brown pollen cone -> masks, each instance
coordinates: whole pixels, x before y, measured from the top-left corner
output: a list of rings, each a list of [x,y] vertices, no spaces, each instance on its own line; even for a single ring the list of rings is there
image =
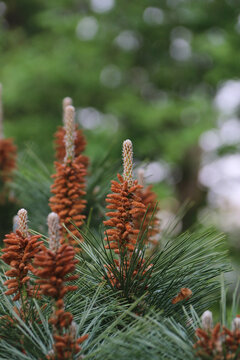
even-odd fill
[[[54,136],[55,138],[55,143],[56,151],[55,156],[58,162],[63,162],[66,154],[64,139],[66,132],[64,127],[60,126],[59,126]],[[81,130],[75,125],[75,139],[74,144],[75,152],[76,156],[80,156],[85,149],[86,145],[86,140]],[[84,155],[82,155],[80,159],[82,164],[87,168],[89,161],[88,157]]]
[[[0,173],[2,178],[4,182],[6,181],[10,181],[12,177],[12,172],[16,167],[16,153],[17,149],[13,142],[13,140],[9,138],[7,139],[2,138],[1,140],[0,138]]]
[[[65,224],[68,229],[75,235],[79,237],[79,233],[71,222],[72,220],[78,228],[82,225],[85,218],[82,214],[86,206],[86,201],[82,197],[86,194],[85,189],[85,183],[86,169],[81,162],[82,154],[73,160],[69,160],[65,163],[55,162],[56,172],[52,177],[54,178],[54,183],[51,187],[51,192],[55,195],[50,198],[50,203],[49,203],[51,210],[59,215],[60,222]],[[62,238],[61,242],[63,243],[66,238],[71,245],[76,245],[76,243],[64,228],[62,231]]]
[[[68,360],[73,359],[74,355],[79,353],[82,349],[80,345],[81,344],[88,338],[88,334],[84,335],[77,339],[76,339],[70,334],[66,334],[62,336],[58,335],[53,335],[55,341],[54,350],[51,354],[47,355],[47,360]],[[79,360],[83,357],[78,357]]]
[[[20,299],[22,290],[25,289],[28,296],[33,296],[33,291],[30,286],[29,282],[30,278],[28,275],[28,272],[33,270],[32,265],[32,261],[35,256],[39,251],[39,246],[43,243],[37,240],[41,237],[37,235],[31,236],[25,236],[18,230],[16,230],[16,233],[12,233],[5,236],[4,242],[6,246],[2,251],[4,254],[0,257],[5,263],[11,266],[11,269],[6,272],[5,275],[11,278],[3,283],[8,287],[8,291],[5,292],[6,295],[10,295],[14,294],[13,302]]]
[[[138,220],[140,224],[141,227],[142,225],[142,230],[143,234],[147,229],[147,242],[149,242],[153,245],[155,245],[159,242],[154,238],[159,232],[159,225],[160,221],[157,217],[157,213],[159,209],[157,205],[157,198],[156,194],[152,191],[152,185],[149,185],[148,187],[140,189],[139,190],[137,194],[141,198],[141,202],[145,205],[147,211],[144,222],[143,223],[143,218],[141,215]]]
[[[199,328],[196,330],[196,334],[199,339],[194,345],[194,348],[197,350],[196,355],[201,359],[226,360],[224,359],[231,360],[235,359],[238,360],[240,359],[239,349],[240,343],[240,329],[236,328],[232,331],[224,326],[223,327],[222,331],[220,331],[221,326],[219,322],[213,329],[206,330]]]
[[[134,250],[140,230],[139,222],[138,219],[140,215],[144,216],[146,209],[145,205],[141,202],[141,198],[137,195],[137,191],[143,187],[138,184],[137,180],[134,181],[132,186],[129,187],[128,182],[123,180],[122,176],[118,174],[119,182],[113,180],[111,187],[112,194],[107,194],[106,202],[110,204],[105,207],[115,211],[107,212],[106,215],[111,219],[104,221],[104,225],[112,228],[105,230],[106,237],[104,239],[110,243],[104,247],[108,249],[113,249],[116,254],[122,253],[127,248],[127,252],[131,254]]]
[[[240,345],[240,330],[239,328],[232,331],[231,331],[224,326],[223,325],[223,330],[222,334],[225,339],[224,344],[228,355],[227,359],[240,359],[239,347]]]
[[[135,248],[140,230],[141,225],[138,219],[140,216],[144,216],[146,210],[145,206],[141,201],[141,199],[138,195],[138,191],[143,187],[135,180],[130,187],[128,181],[124,181],[121,175],[117,174],[119,182],[113,180],[111,186],[112,194],[108,194],[106,201],[108,203],[107,208],[113,210],[105,214],[111,219],[104,221],[104,225],[111,228],[105,231],[106,236],[104,240],[109,243],[104,247],[107,249],[112,249],[117,255],[125,254],[123,267],[124,269],[123,274],[121,274],[121,278],[125,279],[127,277],[127,273],[133,252]],[[108,277],[112,286],[118,289],[121,289],[121,284],[112,271],[110,267],[106,265]],[[144,263],[144,260],[139,260],[132,274],[132,278],[134,278]],[[120,269],[120,259],[114,259],[117,268]],[[148,270],[147,269],[143,271],[143,275]]]
[[[74,259],[75,252],[72,246],[63,243],[55,253],[42,245],[41,250],[35,257],[34,262],[35,271],[34,269],[34,274],[40,278],[36,281],[38,285],[39,283],[41,293],[47,296],[54,298],[56,301],[62,299],[67,292],[76,290],[78,288],[75,286],[65,284],[66,282],[70,282],[77,279],[79,277],[77,275],[73,275],[69,276],[69,274],[75,271],[75,265],[78,261]]]
[[[70,359],[81,350],[79,344],[86,340],[88,334],[78,339],[75,336],[71,331],[71,327],[73,323],[73,317],[71,313],[65,311],[63,298],[68,292],[77,290],[77,286],[65,284],[76,280],[79,276],[71,274],[75,271],[75,266],[78,261],[74,259],[75,254],[74,247],[63,243],[55,252],[50,250],[43,246],[40,253],[37,254],[34,261],[35,270],[34,272],[40,279],[37,280],[37,284],[39,284],[41,293],[54,299],[55,303],[53,314],[49,320],[53,327],[54,332],[53,337],[55,342],[54,345],[53,350],[46,358],[50,360],[66,360]]]
[[[222,335],[220,331],[221,326],[219,322],[213,329],[209,330],[204,330],[200,328],[199,327],[196,331],[196,336],[200,339],[194,344],[194,348],[197,350],[196,355],[201,359],[208,359],[210,358],[214,360],[224,360],[225,358],[223,352],[221,339],[221,335]]]
[[[172,304],[175,304],[179,302],[184,300],[188,300],[192,295],[192,291],[188,288],[181,288],[181,289],[177,296],[172,299]]]

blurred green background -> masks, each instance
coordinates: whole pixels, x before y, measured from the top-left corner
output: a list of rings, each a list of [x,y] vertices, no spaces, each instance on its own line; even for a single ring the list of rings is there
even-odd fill
[[[29,146],[50,169],[53,161],[53,134],[62,120],[62,99],[66,96],[72,97],[77,110],[77,120],[85,132],[88,142],[87,153],[93,160],[105,154],[107,149],[111,149],[109,157],[113,163],[120,158],[122,141],[127,138],[133,140],[136,166],[142,164],[146,170],[146,181],[153,183],[160,200],[163,222],[171,217],[188,198],[195,204],[183,219],[182,230],[198,221],[202,224],[213,224],[230,233],[234,250],[240,247],[238,232],[240,209],[240,160],[238,155],[240,139],[240,65],[238,56],[240,45],[240,10],[239,1],[229,0],[147,0],[118,1],[114,0],[8,0],[0,2],[0,81],[3,85],[3,95],[6,136],[14,137],[20,152]]]

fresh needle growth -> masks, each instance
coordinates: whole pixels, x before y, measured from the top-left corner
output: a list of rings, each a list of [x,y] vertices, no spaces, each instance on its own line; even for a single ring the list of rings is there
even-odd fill
[[[57,161],[62,162],[63,162],[64,159],[66,154],[65,142],[64,141],[66,133],[66,124],[67,120],[68,112],[66,111],[67,107],[72,105],[72,99],[69,97],[67,97],[63,99],[63,126],[60,126],[56,132],[54,136],[55,137],[56,157]],[[87,169],[89,161],[88,157],[81,154],[84,152],[86,145],[86,140],[82,132],[74,122],[75,131],[74,136],[75,157],[76,156],[82,155],[81,160],[81,161]]]

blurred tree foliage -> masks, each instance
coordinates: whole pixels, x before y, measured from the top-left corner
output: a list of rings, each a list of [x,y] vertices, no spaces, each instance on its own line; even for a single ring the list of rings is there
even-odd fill
[[[232,0],[148,0],[117,1],[103,0],[9,0],[0,2],[0,53],[0,81],[4,84],[5,122],[6,135],[14,136],[21,149],[25,142],[34,144],[41,159],[49,163],[53,160],[52,135],[61,120],[61,101],[66,95],[73,98],[75,106],[80,108],[79,115],[85,127],[89,145],[87,151],[90,156],[99,154],[113,142],[112,157],[117,159],[123,138],[133,139],[136,158],[142,161],[162,159],[170,164],[172,174],[160,194],[177,190],[180,200],[189,197],[201,203],[203,199],[196,187],[189,187],[190,183],[196,183],[199,160],[197,141],[201,133],[214,125],[216,114],[211,102],[219,82],[236,76],[239,72],[238,50],[240,45],[239,2]]]

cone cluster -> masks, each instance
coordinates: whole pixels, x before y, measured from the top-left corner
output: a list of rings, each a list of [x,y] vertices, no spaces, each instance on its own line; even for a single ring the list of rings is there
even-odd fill
[[[123,141],[123,176],[117,175],[119,181],[111,180],[111,189],[112,193],[108,194],[106,199],[107,205],[106,207],[109,211],[105,214],[109,219],[103,223],[107,227],[104,239],[107,243],[104,248],[113,250],[117,257],[114,261],[117,269],[121,276],[116,276],[116,272],[109,266],[105,265],[107,269],[107,276],[111,284],[114,288],[121,289],[125,280],[127,279],[132,257],[138,243],[145,234],[144,233],[147,226],[147,222],[143,221],[147,208],[143,201],[143,186],[139,184],[137,180],[133,180],[133,151],[132,144],[130,140]],[[151,264],[144,270],[144,259],[136,259],[134,269],[131,273],[132,280],[136,277],[139,272],[143,275],[151,268]],[[149,243],[148,237],[144,240],[145,244]],[[153,196],[148,198],[149,202],[152,200]]]
[[[236,317],[233,321],[231,330],[224,326],[218,323],[213,327],[212,314],[210,311],[206,311],[202,317],[202,328],[198,328],[196,331],[196,335],[198,339],[194,346],[196,350],[196,355],[201,359],[226,360],[225,359],[233,360],[234,359],[239,359],[238,353],[240,344],[240,318]]]
[[[54,345],[52,353],[48,355],[47,359],[52,359],[65,360],[70,359],[81,350],[79,344],[85,340],[87,336],[77,339],[72,330],[73,324],[73,315],[69,312],[65,312],[64,300],[64,296],[69,292],[77,290],[77,285],[68,285],[79,278],[74,274],[76,262],[78,262],[75,258],[75,252],[73,247],[67,244],[60,245],[58,233],[59,231],[59,219],[57,214],[51,213],[48,217],[48,224],[50,225],[49,232],[51,236],[49,240],[51,249],[41,246],[41,251],[35,256],[34,263],[34,274],[39,278],[35,281],[39,285],[41,294],[53,299],[54,303],[53,313],[49,320],[53,327],[53,331]]]
[[[26,211],[23,209],[18,211],[19,222],[19,229],[16,230],[16,233],[13,233],[6,235],[3,241],[5,245],[5,249],[2,249],[3,254],[1,257],[2,260],[12,268],[10,270],[6,271],[5,275],[11,278],[4,283],[9,289],[4,293],[7,295],[14,295],[13,301],[19,300],[23,291],[25,296],[32,296],[34,291],[30,284],[30,279],[29,272],[33,272],[32,262],[37,253],[39,252],[40,246],[42,242],[38,241],[40,236],[36,235],[32,236],[27,233],[26,228]]]
[[[112,193],[107,195],[106,202],[109,204],[105,207],[111,211],[106,213],[106,216],[111,219],[104,221],[104,225],[111,228],[105,231],[106,236],[105,239],[108,243],[105,248],[113,249],[116,254],[119,254],[127,250],[128,253],[132,253],[136,245],[138,236],[140,229],[139,217],[143,217],[145,213],[146,209],[145,205],[141,202],[141,198],[137,195],[137,191],[142,188],[138,183],[136,179],[131,187],[129,187],[128,181],[124,180],[120,174],[118,174],[118,181],[112,181],[111,189]]]
[[[74,259],[75,253],[74,249],[70,245],[64,244],[59,247],[55,253],[42,245],[41,250],[35,257],[34,262],[34,266],[36,269],[34,272],[36,276],[40,278],[36,281],[38,285],[39,283],[41,293],[47,296],[54,298],[55,300],[62,299],[67,292],[76,290],[78,287],[71,285],[66,285],[66,283],[77,279],[79,277],[76,275],[66,276],[75,271],[75,265],[78,261]]]
[[[75,235],[79,235],[79,233],[72,223],[72,220],[77,227],[81,227],[86,216],[82,214],[86,206],[86,200],[82,198],[86,194],[85,189],[85,183],[86,169],[80,161],[81,155],[72,161],[70,160],[66,163],[55,163],[56,169],[56,174],[53,175],[54,181],[53,185],[51,187],[51,192],[55,195],[50,198],[49,203],[51,210],[59,215],[61,224],[64,223],[69,230]],[[65,229],[62,227],[62,243],[66,240],[71,244],[75,244],[75,242]]]
[[[83,198],[86,194],[85,190],[86,186],[85,179],[87,172],[88,158],[80,153],[85,149],[86,142],[84,138],[81,134],[80,130],[78,131],[74,122],[75,112],[73,106],[69,105],[69,97],[68,101],[64,100],[64,127],[59,129],[56,135],[57,143],[57,157],[59,161],[55,163],[56,172],[52,177],[54,178],[54,182],[51,188],[52,196],[49,201],[49,205],[52,211],[58,214],[61,224],[63,224],[75,235],[79,237],[79,233],[76,227],[81,227],[86,216],[83,213],[86,206],[86,200]],[[69,244],[76,245],[76,243],[66,230],[62,226],[61,230],[61,243],[68,242]]]
[[[11,296],[13,301],[21,300],[23,306],[16,310],[16,314],[24,314],[25,306],[30,309],[29,297],[38,296],[42,301],[46,297],[52,301],[52,311],[49,321],[52,329],[54,342],[51,350],[47,355],[47,360],[68,360],[76,358],[81,349],[81,344],[87,339],[88,335],[78,337],[77,327],[73,318],[73,314],[66,310],[65,305],[66,294],[77,290],[76,281],[79,277],[75,273],[77,261],[75,257],[77,251],[74,236],[83,241],[77,229],[81,227],[86,217],[84,213],[86,206],[85,194],[88,158],[82,154],[86,145],[85,138],[74,122],[75,112],[71,98],[65,98],[63,102],[63,127],[59,128],[55,136],[57,162],[55,162],[56,173],[52,176],[55,181],[51,187],[52,196],[49,200],[49,204],[52,211],[48,217],[48,227],[49,231],[48,246],[44,245],[39,236],[29,234],[27,213],[26,209],[20,209],[15,219],[14,232],[5,236],[1,259],[11,268],[4,273],[9,278],[4,283],[8,289],[5,294]],[[123,175],[117,174],[118,181],[111,181],[111,193],[106,196],[107,220],[103,222],[106,227],[105,234],[105,248],[112,251],[116,267],[121,273],[122,281],[129,280],[128,272],[134,258],[137,245],[151,222],[151,228],[144,242],[147,246],[157,232],[158,220],[154,216],[156,197],[151,188],[144,188],[138,181],[133,179],[133,151],[132,142],[128,139],[123,142]],[[4,139],[0,137],[0,172],[2,158],[6,157],[3,168],[8,175],[15,166],[13,153],[16,149],[9,139]],[[131,275],[131,281],[139,274],[143,275],[150,269],[152,265],[144,267],[145,259],[137,256]],[[107,270],[106,275],[113,287],[121,290],[122,283],[109,265],[105,265]],[[11,324],[16,320],[11,319]],[[148,207],[148,213],[144,219]]]

